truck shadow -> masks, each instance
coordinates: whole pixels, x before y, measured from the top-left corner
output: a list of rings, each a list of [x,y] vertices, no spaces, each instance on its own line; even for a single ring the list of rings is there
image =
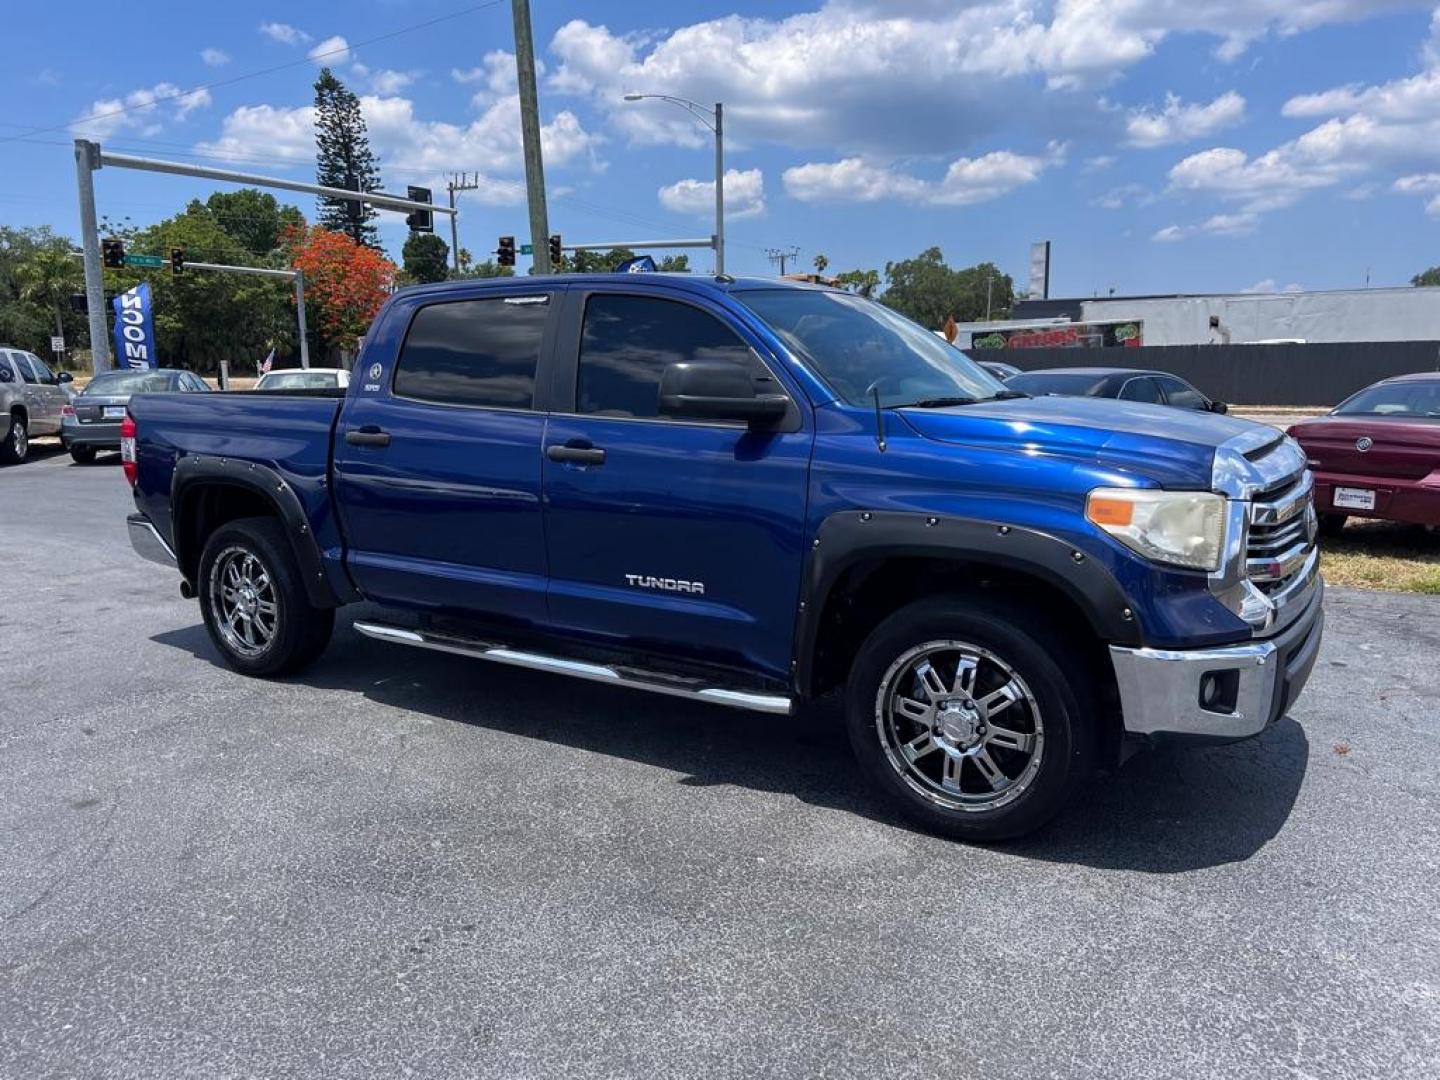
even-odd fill
[[[851,753],[837,702],[822,702],[789,719],[727,709],[379,643],[355,634],[346,618],[326,655],[292,683],[359,693],[376,704],[417,712],[449,723],[475,726],[630,760],[682,774],[679,784],[694,787],[731,785],[791,796],[813,805],[855,814],[901,829],[913,828],[868,787]],[[1055,823],[1031,837],[989,848],[1012,857],[1152,873],[1185,872],[1249,859],[1280,831],[1291,813],[1308,765],[1309,743],[1301,726],[1287,717],[1256,739],[1227,747],[1141,752],[1116,773],[1098,776]],[[223,666],[202,625],[157,634],[152,640]]]

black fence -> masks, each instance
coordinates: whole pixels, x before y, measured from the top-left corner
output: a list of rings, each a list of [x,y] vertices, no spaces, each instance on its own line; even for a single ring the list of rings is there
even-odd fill
[[[968,354],[975,358],[1003,361],[1027,370],[1082,366],[1098,366],[1166,371],[1186,379],[1213,399],[1248,406],[1333,406],[1356,391],[1380,379],[1411,372],[1440,370],[1440,341],[1407,341],[1262,345],[1149,346],[1138,348],[971,349]]]

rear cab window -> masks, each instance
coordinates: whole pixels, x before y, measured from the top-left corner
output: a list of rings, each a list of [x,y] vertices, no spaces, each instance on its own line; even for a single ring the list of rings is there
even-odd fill
[[[422,306],[414,314],[400,352],[391,391],[397,397],[443,405],[530,410],[534,403],[536,377],[546,326],[553,306],[547,293],[443,301]]]

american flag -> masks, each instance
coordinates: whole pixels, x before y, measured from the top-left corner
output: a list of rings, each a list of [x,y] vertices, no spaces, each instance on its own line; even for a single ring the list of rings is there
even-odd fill
[[[266,374],[270,372],[275,358],[275,351],[273,346],[269,353],[259,366],[258,370],[261,375]]]

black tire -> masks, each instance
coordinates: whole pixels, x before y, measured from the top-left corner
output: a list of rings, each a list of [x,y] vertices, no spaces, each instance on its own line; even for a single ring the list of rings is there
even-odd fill
[[[1338,537],[1342,532],[1347,520],[1347,515],[1338,513],[1322,513],[1320,517],[1320,532],[1322,536],[1330,538]]]
[[[1098,731],[1093,683],[1074,645],[1030,609],[981,595],[956,594],[917,601],[895,612],[878,625],[857,652],[845,694],[846,721],[852,746],[867,776],[912,820],[928,831],[963,840],[989,842],[1019,837],[1043,826],[1062,809],[1094,769]],[[932,737],[909,767],[900,760],[899,738],[887,745],[885,732],[908,722],[902,715],[890,722],[886,694],[911,697],[894,689],[905,676],[904,659],[924,646],[960,642],[984,653],[970,701],[951,704],[967,710],[983,697],[977,680],[998,677],[1006,684],[1028,690],[1028,695],[999,706],[1011,720],[994,720],[989,712],[947,713],[950,717],[981,716],[980,726],[963,729],[973,751],[986,754],[987,769],[999,765],[1000,778],[993,779],[972,759],[968,766],[959,763],[956,744]],[[925,779],[923,769],[948,770],[953,764],[957,771],[955,782],[980,788],[967,798],[996,800],[994,805],[953,805],[960,800],[938,789],[939,778]],[[1001,728],[1002,723],[1030,733],[1031,754],[985,738],[985,723],[991,724],[990,738],[1018,734]],[[909,734],[942,731],[936,719],[915,725]],[[944,667],[944,652],[935,654],[937,669]],[[900,671],[882,685],[897,665]]]
[[[19,413],[13,413],[10,418],[10,424],[6,431],[5,438],[0,443],[0,464],[20,464],[28,457],[29,449],[28,425],[25,417]]]
[[[250,676],[277,676],[296,672],[315,660],[325,649],[333,632],[334,609],[313,607],[302,585],[299,567],[281,526],[273,517],[237,519],[220,527],[207,540],[200,561],[196,589],[207,631],[229,666]],[[232,607],[226,591],[217,589],[220,577],[231,563],[242,564],[245,557],[255,561],[268,582],[258,601],[274,605],[268,636],[252,625],[249,630],[256,640],[265,639],[259,649],[244,642],[246,617],[225,621],[220,609]]]
[[[94,447],[86,446],[73,446],[68,449],[74,463],[81,464],[88,464],[94,462],[97,455],[97,451]]]

